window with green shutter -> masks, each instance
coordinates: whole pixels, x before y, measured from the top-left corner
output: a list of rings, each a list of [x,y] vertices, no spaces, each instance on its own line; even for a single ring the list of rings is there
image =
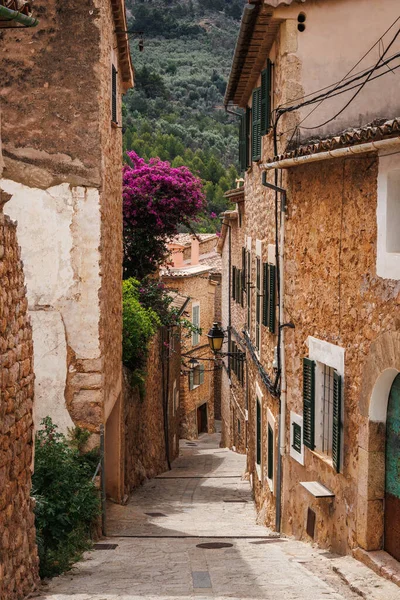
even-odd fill
[[[301,427],[298,423],[294,422],[292,423],[293,431],[293,436],[292,447],[296,452],[301,453]]]
[[[271,100],[272,66],[271,62],[268,58],[266,69],[263,70],[261,74],[261,135],[265,135],[269,132],[271,125],[271,113],[272,105]]]
[[[312,450],[315,448],[315,362],[307,358],[303,358],[303,444]]]
[[[276,325],[276,269],[275,265],[264,263],[263,266],[263,300],[262,323],[273,333],[275,333]]]
[[[257,88],[253,91],[252,100],[252,157],[252,161],[259,161],[261,158],[261,88]]]
[[[340,454],[341,446],[341,422],[342,400],[342,378],[335,370],[334,374],[333,389],[333,413],[332,436],[332,460],[336,470],[338,473],[340,470],[340,462],[341,458]]]
[[[247,149],[246,118],[246,114],[241,116],[239,124],[239,161],[241,170],[244,171],[247,169],[247,157],[246,159]]]
[[[257,397],[256,406],[256,461],[257,465],[261,465],[261,403],[259,399]]]
[[[268,450],[267,465],[267,475],[268,479],[273,480],[274,453],[273,432],[272,428],[270,424],[268,424],[268,433],[267,446]]]
[[[112,67],[112,119],[111,119],[113,123],[117,124],[117,70],[113,64]]]

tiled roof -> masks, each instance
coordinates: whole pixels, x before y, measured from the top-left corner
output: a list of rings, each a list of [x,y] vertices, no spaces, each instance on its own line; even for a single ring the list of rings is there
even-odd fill
[[[268,163],[314,154],[321,152],[331,151],[338,148],[346,147],[400,136],[400,117],[386,121],[379,125],[370,125],[360,128],[347,130],[336,136],[322,140],[312,140],[308,143],[303,144],[297,148],[287,151],[282,154],[268,160]]]
[[[214,250],[214,251],[201,255],[199,259],[200,264],[210,266],[213,273],[222,273],[222,259],[219,253]]]
[[[177,234],[173,239],[172,241],[181,244],[185,246],[189,246],[191,245],[191,241],[193,237],[193,234],[181,233],[182,234]],[[217,235],[213,233],[209,233],[205,234],[195,234],[198,239],[200,243],[206,241],[207,241],[213,238],[217,239]]]
[[[190,277],[194,277],[201,274],[204,274],[212,270],[210,266],[201,264],[193,266],[189,265],[181,267],[163,267],[161,270],[161,276],[165,278],[173,278]]]
[[[243,200],[244,200],[244,186],[241,186],[241,187],[230,190],[224,193],[224,197],[228,198],[230,201],[235,202],[239,202]]]

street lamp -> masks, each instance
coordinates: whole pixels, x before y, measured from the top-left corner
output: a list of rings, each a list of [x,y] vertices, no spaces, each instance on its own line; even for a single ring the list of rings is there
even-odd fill
[[[218,323],[214,323],[212,327],[207,335],[210,348],[214,354],[220,352],[222,348],[224,337],[224,332]]]

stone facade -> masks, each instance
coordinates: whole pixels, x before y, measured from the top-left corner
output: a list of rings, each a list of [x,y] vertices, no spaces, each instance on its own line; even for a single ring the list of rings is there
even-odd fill
[[[398,156],[380,157],[368,147],[357,157],[320,161],[301,167],[294,163],[281,170],[265,169],[271,158],[299,145],[290,136],[301,116],[296,110],[279,117],[276,146],[273,131],[261,138],[261,161],[249,161],[242,194],[232,189],[231,195],[239,209],[226,214],[219,248],[223,263],[222,296],[222,319],[224,327],[231,327],[231,339],[246,350],[247,368],[243,392],[234,375],[223,374],[222,401],[223,441],[228,447],[236,446],[241,426],[236,414],[245,413],[248,465],[260,521],[303,539],[310,539],[339,553],[347,553],[359,546],[369,551],[384,548],[384,484],[386,408],[391,385],[400,369],[399,339],[400,269],[396,276],[386,276],[376,257],[386,243],[384,217],[389,209],[383,197],[388,194],[387,173],[400,168]],[[249,56],[239,82],[228,84],[228,95],[236,83],[238,105],[252,109],[251,91],[261,85],[261,72],[269,58],[272,63],[272,109],[290,102],[306,93],[309,73],[304,67],[314,60],[312,23],[306,39],[297,28],[298,5],[260,8],[253,28],[263,26],[266,38],[251,57],[251,35],[240,39],[249,41]],[[304,443],[303,358],[308,358],[328,377],[341,376],[342,412],[339,421],[341,458],[337,473],[330,449],[323,450],[325,432],[320,404],[316,404],[315,449],[308,448]],[[281,268],[283,289],[275,278],[274,330],[261,323],[259,335],[256,325],[257,295],[267,299],[261,272],[261,295],[257,291],[256,261]],[[250,262],[246,266],[247,285],[241,300],[233,300],[232,267],[243,270],[242,251]],[[329,24],[328,12],[334,8],[331,1],[322,6],[312,1],[305,6],[306,15],[315,13]],[[333,497],[318,500],[300,484],[312,481],[323,485]],[[262,184],[262,173],[266,170],[266,183],[278,185],[287,191],[287,210],[281,216],[282,196]],[[336,137],[337,147],[364,141],[362,128],[353,140]],[[377,101],[366,94],[358,115],[366,114]],[[322,376],[317,374],[315,398],[324,395]],[[293,440],[294,423],[301,431],[299,452]],[[332,122],[328,133],[339,133],[340,124]],[[392,152],[398,148],[399,138],[393,131]],[[286,389],[282,388],[281,356],[286,377]],[[281,223],[285,222],[284,247],[281,246]],[[392,99],[375,113],[384,115]],[[283,312],[279,310],[279,290],[282,294]],[[304,144],[301,151],[311,153],[313,148]],[[280,466],[282,470],[281,491],[278,485]],[[355,16],[350,10],[348,26]],[[276,514],[281,500],[281,518]],[[276,256],[279,246],[284,256]],[[285,324],[279,336],[279,323]],[[384,77],[380,85],[389,86]]]
[[[0,596],[2,600],[20,600],[32,590],[38,578],[38,560],[36,546],[33,507],[33,501],[30,496],[31,486],[31,468],[33,457],[33,411],[34,389],[32,331],[27,309],[27,301],[23,270],[16,232],[16,224],[3,214],[3,204],[9,197],[0,190]]]
[[[87,428],[93,433],[91,445],[98,443],[99,424],[105,424],[107,489],[113,499],[120,499],[123,492],[123,424],[121,356],[122,316],[121,286],[122,274],[122,169],[121,96],[133,83],[127,36],[115,31],[127,29],[123,2],[104,0],[95,0],[85,7],[73,0],[66,5],[58,0],[40,1],[34,6],[40,22],[38,27],[24,32],[26,53],[21,51],[19,33],[14,30],[3,31],[4,61],[0,78],[4,92],[1,99],[3,115],[3,149],[5,166],[1,187],[12,196],[6,212],[19,223],[19,239],[25,266],[29,306],[33,327],[36,379],[36,423],[49,414],[63,432],[75,424]],[[113,82],[115,89],[115,119],[113,115]],[[28,111],[25,103],[28,96],[30,100]]]
[[[164,327],[154,338],[150,346],[146,369],[145,389],[142,396],[138,387],[132,384],[131,375],[128,370],[124,370],[125,449],[125,490],[127,495],[146,479],[154,477],[167,470],[169,465],[179,454],[179,405],[181,364],[180,349],[180,334],[178,329],[169,330]]]
[[[209,249],[210,240],[206,239],[204,248],[206,251],[203,256],[203,246],[196,239],[192,241],[190,260],[183,261],[186,249],[181,245],[181,256],[175,244],[172,256],[174,263],[181,265],[165,270],[162,275],[163,280],[169,289],[189,298],[184,314],[190,321],[194,322],[194,310],[199,310],[199,325],[201,332],[198,336],[189,335],[183,330],[182,339],[183,373],[180,384],[180,437],[187,439],[196,439],[201,431],[215,432],[215,405],[220,406],[220,395],[221,367],[216,365],[208,343],[207,334],[216,318],[220,316],[220,275],[219,258],[215,251],[211,253]],[[202,374],[195,375],[193,380],[189,362],[192,357],[198,362],[196,370],[203,370]],[[215,261],[219,264],[208,265],[207,260]],[[213,236],[212,241],[215,249],[216,236]]]

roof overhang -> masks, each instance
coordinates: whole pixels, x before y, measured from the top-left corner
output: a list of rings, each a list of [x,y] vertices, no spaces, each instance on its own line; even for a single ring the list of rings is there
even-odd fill
[[[237,203],[244,201],[244,186],[234,189],[226,191],[223,196],[232,202]]]
[[[224,105],[232,104],[240,107],[245,108],[252,91],[255,86],[261,70],[263,69],[266,58],[276,37],[279,27],[283,20],[282,18],[274,18],[274,9],[282,5],[289,5],[295,2],[305,2],[306,0],[255,0],[249,0],[249,4],[245,6],[242,18],[224,101]]]
[[[119,64],[122,81],[122,86],[124,92],[133,87],[134,83],[134,70],[131,58],[128,34],[127,33],[127,26],[125,6],[124,0],[111,0],[112,9],[115,27],[115,33],[117,41],[117,45],[119,60]]]
[[[379,125],[370,125],[356,129],[348,130],[339,135],[331,137],[326,139],[303,144],[295,149],[269,159],[266,163],[261,166],[265,169],[287,168],[313,162],[353,155],[389,150],[400,145],[400,117],[387,121]]]

